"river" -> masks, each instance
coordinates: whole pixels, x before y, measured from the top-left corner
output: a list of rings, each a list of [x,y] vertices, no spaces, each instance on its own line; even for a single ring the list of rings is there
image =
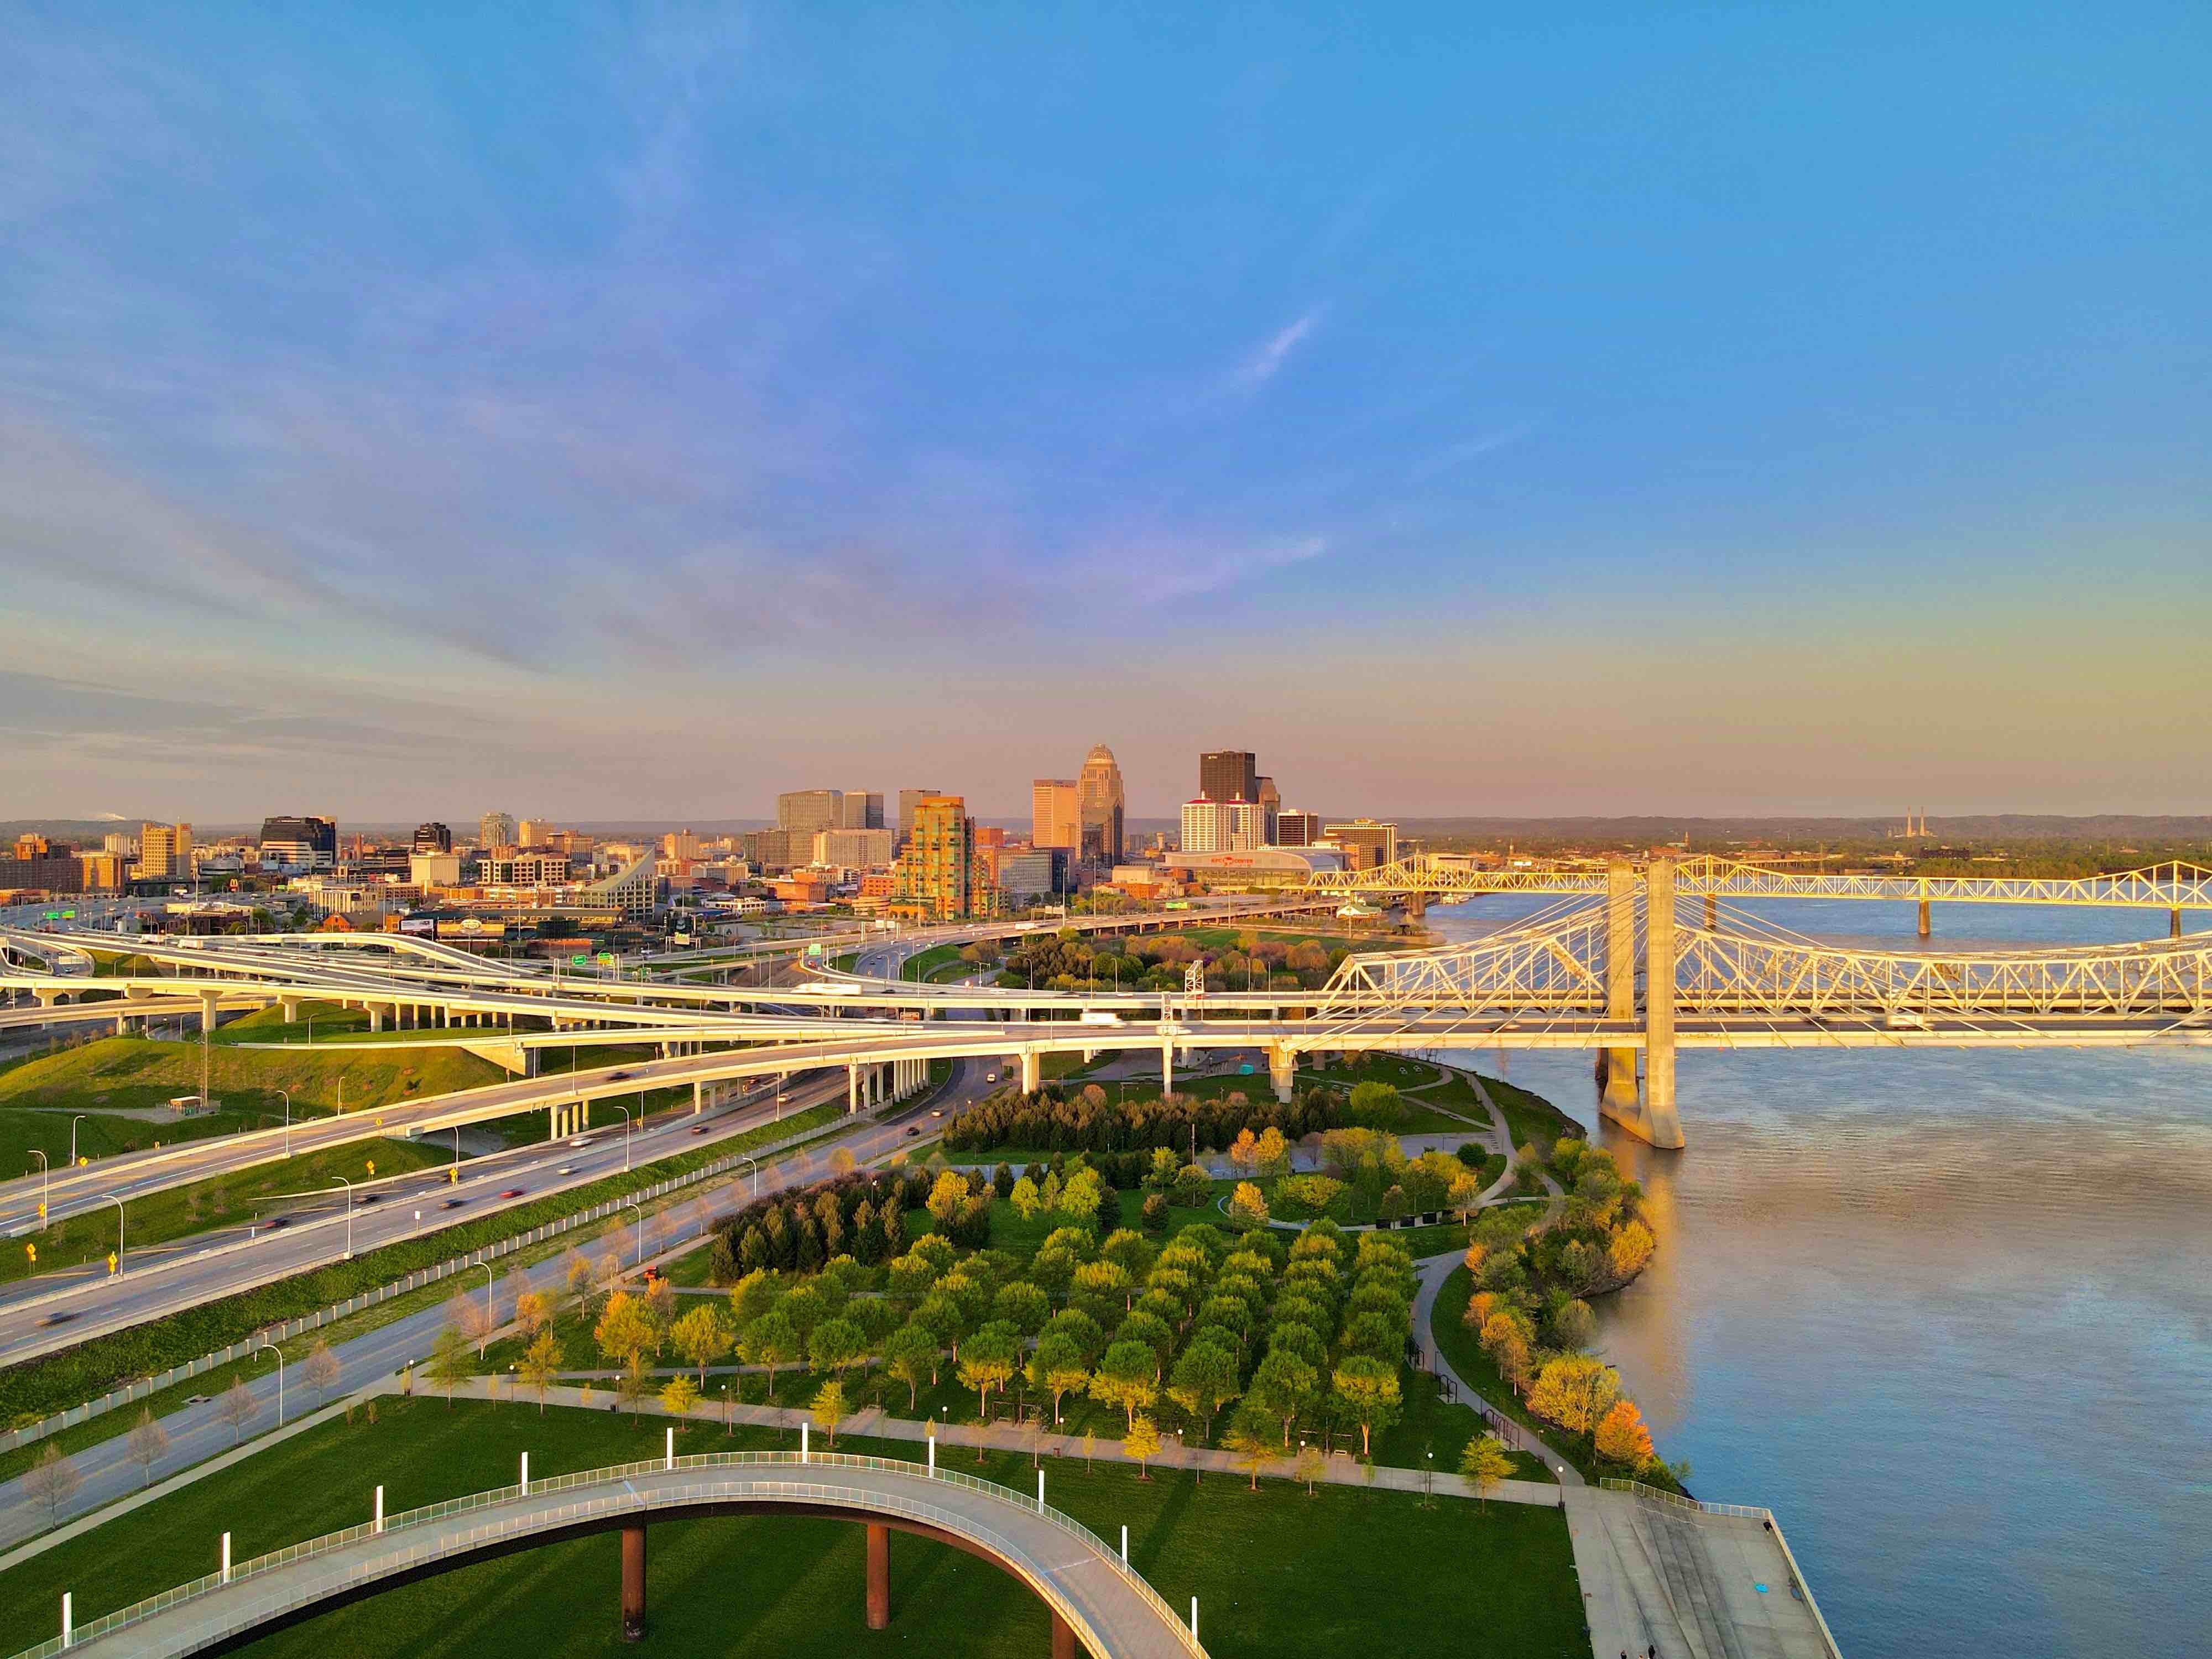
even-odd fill
[[[1662,1456],[1690,1459],[1699,1497],[1771,1506],[1782,1522],[1844,1650],[1853,1659],[2026,1654],[2103,1656],[2212,1651],[2212,1048],[2092,1052],[1682,1052],[1678,1068],[1686,1150],[1658,1153],[1595,1117],[1590,1055],[1577,1053],[1457,1055],[1544,1094],[1595,1129],[1644,1185],[1660,1249],[1639,1283],[1600,1304],[1601,1349],[1647,1414]],[[2110,942],[2165,935],[2166,912],[1936,905],[1936,944]],[[1769,921],[1826,939],[1915,947],[1911,905],[1792,902],[1754,907]],[[1430,911],[1431,926],[1453,940],[1476,936],[1533,906],[1503,897]]]

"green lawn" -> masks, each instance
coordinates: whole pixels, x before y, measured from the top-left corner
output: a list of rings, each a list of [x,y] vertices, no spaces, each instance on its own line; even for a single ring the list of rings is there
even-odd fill
[[[1587,1654],[1565,1520],[1557,1510],[1444,1499],[1425,1510],[1413,1494],[1325,1486],[1312,1499],[1289,1482],[1160,1473],[1144,1481],[1132,1468],[1072,1460],[1048,1464],[1048,1498],[1109,1540],[1128,1524],[1132,1561],[1178,1610],[1196,1594],[1206,1649],[1224,1659],[1439,1650],[1547,1659]],[[513,1481],[521,1451],[542,1476],[659,1454],[664,1424],[613,1413],[417,1400],[379,1401],[379,1422],[326,1425],[27,1561],[0,1580],[0,1626],[27,1644],[54,1632],[60,1591],[73,1590],[79,1622],[215,1568],[219,1535],[230,1530],[236,1559],[368,1518],[372,1486],[384,1484],[388,1512]],[[899,1535],[890,1545],[892,1620],[885,1632],[864,1629],[862,1529],[834,1521],[763,1516],[654,1524],[648,1566],[649,1644],[678,1655],[939,1653],[1030,1658],[1048,1647],[1047,1614],[1014,1579],[951,1548]],[[604,1534],[464,1568],[335,1612],[242,1650],[266,1659],[527,1652],[540,1659],[576,1659],[616,1649],[618,1543]],[[678,1451],[790,1444],[792,1436],[761,1430],[729,1437],[706,1423],[680,1431]],[[1026,1457],[993,1454],[978,1469],[963,1452],[957,1465],[1024,1492],[1034,1489]],[[909,1457],[915,1448],[847,1439],[839,1449]]]
[[[952,969],[955,975],[964,969],[960,955],[962,946],[939,944],[904,960],[901,969],[902,980],[912,982],[939,982],[940,969]]]

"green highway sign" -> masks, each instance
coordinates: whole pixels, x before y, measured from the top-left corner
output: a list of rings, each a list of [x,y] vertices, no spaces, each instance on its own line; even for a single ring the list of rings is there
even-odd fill
[[[61,919],[67,920],[76,919],[76,912],[73,909],[64,909],[61,914]]]
[[[61,919],[61,914],[58,911],[49,911],[45,914],[44,919],[49,921],[58,921]]]
[[[597,961],[599,965],[611,967],[616,965],[617,958],[612,953],[602,952],[597,956]]]
[[[592,959],[589,955],[579,953],[572,957],[571,961],[573,966],[580,967],[587,967],[591,965]]]

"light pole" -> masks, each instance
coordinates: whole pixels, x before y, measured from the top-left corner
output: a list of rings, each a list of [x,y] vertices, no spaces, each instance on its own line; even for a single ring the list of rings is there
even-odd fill
[[[749,1156],[740,1154],[741,1160],[751,1166],[752,1185],[752,1196],[757,1200],[758,1194],[759,1168],[757,1159]]]
[[[643,1217],[641,1206],[633,1200],[626,1206],[638,1212],[637,1232],[636,1259],[633,1265],[641,1265],[643,1240]]]
[[[618,1103],[610,1100],[607,1103],[613,1104],[625,1116],[625,1159],[623,1168],[626,1172],[631,1169],[631,1138],[633,1125],[629,1109]]]
[[[344,1186],[347,1193],[346,1222],[347,1236],[345,1259],[351,1260],[353,1255],[353,1241],[351,1215],[354,1188],[352,1182],[346,1178],[332,1176],[331,1181]]]
[[[479,1358],[483,1358],[489,1337],[495,1323],[494,1280],[492,1267],[489,1262],[478,1263],[487,1273],[487,1305],[486,1323],[483,1338],[479,1341]]]
[[[284,1123],[283,1152],[285,1156],[289,1158],[289,1114],[291,1108],[289,1090],[280,1087],[276,1091],[284,1100]]]
[[[116,1276],[120,1279],[124,1271],[125,1236],[125,1212],[123,1200],[118,1196],[108,1194],[108,1200],[117,1203],[118,1213],[118,1236],[116,1256]]]
[[[50,1163],[46,1154],[40,1148],[30,1148],[31,1154],[39,1158],[42,1174],[41,1219],[43,1224],[47,1218],[47,1210],[51,1188],[51,1174]]]
[[[75,1168],[77,1163],[76,1125],[87,1120],[84,1115],[76,1115],[72,1117],[70,1126],[70,1167]]]
[[[256,1353],[264,1349],[276,1354],[279,1376],[279,1390],[277,1426],[281,1428],[284,1421],[284,1359],[281,1350],[271,1344],[263,1342],[257,1345]]]

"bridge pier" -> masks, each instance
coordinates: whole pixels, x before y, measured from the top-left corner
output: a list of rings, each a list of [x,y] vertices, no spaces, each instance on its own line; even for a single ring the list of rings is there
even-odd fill
[[[281,999],[282,1019],[288,1025],[298,1023],[300,1005],[300,1000],[295,997]]]
[[[1270,1046],[1268,1059],[1271,1079],[1278,1102],[1287,1103],[1292,1099],[1295,1082],[1296,1054],[1287,1045],[1279,1043]]]
[[[886,1629],[890,1620],[890,1598],[888,1572],[888,1526],[871,1522],[866,1525],[866,1626],[874,1632]]]
[[[1055,1610],[1050,1613],[1051,1624],[1051,1659],[1077,1659],[1078,1645],[1072,1628]]]
[[[1020,1056],[1020,1086],[1024,1094],[1035,1094],[1042,1086],[1042,1056],[1034,1051],[1024,1050]]]
[[[1674,865],[1672,860],[1658,860],[1648,867],[1645,882],[1646,981],[1644,1085],[1642,1101],[1632,1105],[1616,1100],[1613,1085],[1615,1073],[1608,1054],[1608,1088],[1600,1112],[1654,1146],[1672,1149],[1685,1145],[1675,1099],[1674,991],[1676,971]]]
[[[848,1061],[848,1115],[857,1114],[860,1109],[860,1068],[858,1060]]]
[[[1919,939],[1929,939],[1932,933],[1931,908],[1930,901],[1923,896],[1917,902],[1917,932]]]
[[[1611,862],[1607,871],[1607,1018],[1626,1024],[1635,1020],[1635,1007],[1634,871],[1626,860]],[[1599,1057],[1599,1076],[1602,1087],[1601,1115],[1618,1117],[1623,1111],[1633,1115],[1638,1109],[1637,1051],[1632,1046],[1601,1049]]]
[[[1161,1051],[1163,1099],[1171,1097],[1174,1092],[1174,1050],[1172,1040],[1163,1041]]]
[[[1708,892],[1704,898],[1704,927],[1709,932],[1717,931],[1718,923],[1717,895]]]
[[[632,1642],[641,1639],[645,1632],[646,1602],[647,1529],[641,1525],[622,1528],[622,1551],[621,1619],[623,1639]]]
[[[2177,905],[2172,908],[2170,914],[2170,937],[2178,939],[2183,936],[2183,926],[2182,908]]]

